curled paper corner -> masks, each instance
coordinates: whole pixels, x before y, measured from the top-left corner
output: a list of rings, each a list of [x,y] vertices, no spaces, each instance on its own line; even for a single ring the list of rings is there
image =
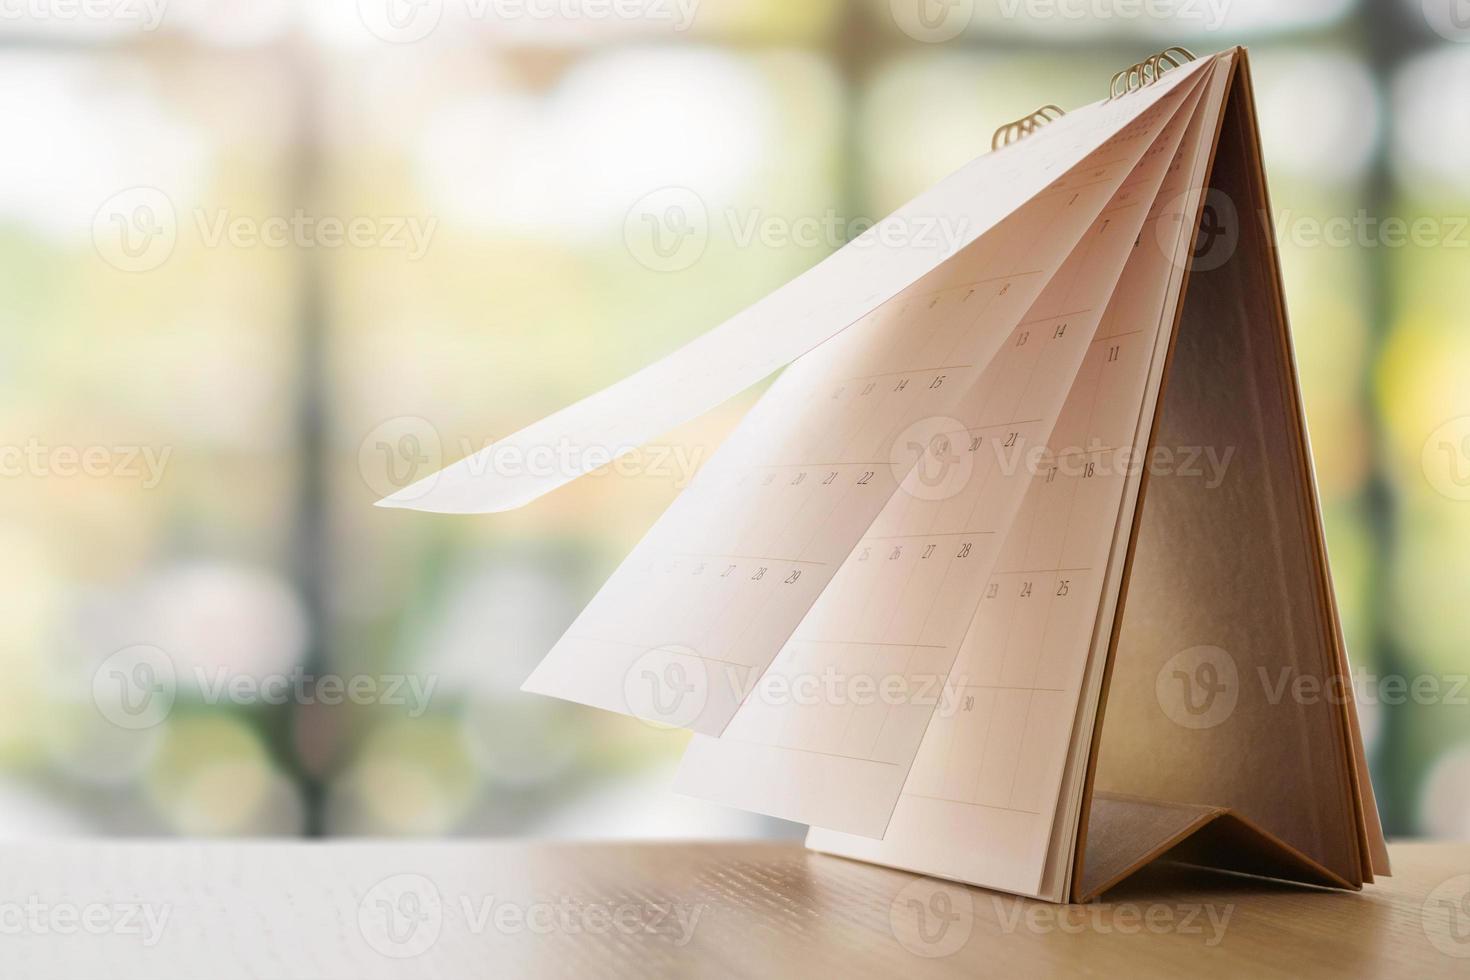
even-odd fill
[[[487,475],[491,465],[487,454],[496,447],[490,446],[433,472],[377,500],[373,506],[385,509],[408,510],[446,515],[479,515],[512,511],[523,507],[575,478],[581,473],[560,474],[548,479],[529,482]],[[497,492],[487,492],[487,485],[495,488]]]
[[[386,509],[421,510],[431,501],[424,499],[431,496],[434,485],[438,480],[440,473],[436,471],[428,477],[418,480],[375,501],[373,506]]]
[[[449,467],[435,471],[377,500],[373,506],[377,508],[449,514],[488,513],[511,508],[495,505],[477,506],[465,499],[466,494],[455,492],[456,481],[452,478],[455,472],[466,468],[466,461],[462,460]]]

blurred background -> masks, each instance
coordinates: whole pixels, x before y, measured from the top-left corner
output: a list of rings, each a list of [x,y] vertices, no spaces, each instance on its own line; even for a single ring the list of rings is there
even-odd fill
[[[750,403],[747,397],[669,436],[661,446],[511,514],[459,519],[373,509],[372,501],[616,379],[709,328],[815,263],[908,198],[988,148],[993,128],[1048,101],[1071,108],[1102,98],[1111,72],[1174,42],[1205,52],[1248,43],[1331,551],[1378,797],[1391,836],[1470,837],[1470,250],[1470,7],[1460,0],[417,0],[9,0],[0,9],[0,650],[0,834],[723,836],[795,834],[794,826],[673,797],[666,787],[685,735],[516,691],[526,674]]]

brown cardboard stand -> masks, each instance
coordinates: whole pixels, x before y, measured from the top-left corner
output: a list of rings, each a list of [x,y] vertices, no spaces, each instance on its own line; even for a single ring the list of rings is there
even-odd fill
[[[1183,456],[1211,449],[1230,458],[1218,487],[1175,473],[1143,473],[1087,769],[1071,887],[1072,900],[1087,902],[1157,857],[1330,887],[1357,888],[1388,870],[1387,855],[1366,768],[1330,576],[1274,242],[1247,59],[1239,48],[1213,153],[1209,184],[1195,220],[1201,231],[1170,345],[1150,446]]]

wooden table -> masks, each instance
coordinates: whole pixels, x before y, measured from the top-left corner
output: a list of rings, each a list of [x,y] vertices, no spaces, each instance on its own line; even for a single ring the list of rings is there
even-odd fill
[[[1470,977],[1470,845],[1399,844],[1392,849],[1397,875],[1359,893],[1336,893],[1188,870],[1159,868],[1090,906],[1049,906],[811,853],[789,844],[559,844],[459,841],[427,844],[342,843],[282,844],[96,843],[5,847],[0,892],[0,975],[31,978],[349,978],[587,976],[907,977],[912,976],[1345,976]]]

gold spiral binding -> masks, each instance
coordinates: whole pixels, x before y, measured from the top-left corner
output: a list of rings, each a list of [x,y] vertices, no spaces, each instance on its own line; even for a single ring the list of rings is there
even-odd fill
[[[1108,102],[1157,82],[1170,68],[1177,68],[1198,58],[1184,46],[1174,45],[1114,74],[1110,80]],[[1048,104],[1022,118],[1003,125],[993,133],[991,148],[995,150],[1018,140],[1066,114],[1064,110],[1054,104]]]
[[[1066,111],[1053,104],[1048,104],[1022,118],[1003,125],[994,132],[991,145],[992,151],[1020,139],[1046,124],[1064,115]]]
[[[1120,71],[1113,75],[1109,85],[1109,101],[1113,100],[1154,83],[1170,68],[1177,68],[1188,62],[1197,60],[1195,55],[1185,47],[1174,45],[1144,60]]]

